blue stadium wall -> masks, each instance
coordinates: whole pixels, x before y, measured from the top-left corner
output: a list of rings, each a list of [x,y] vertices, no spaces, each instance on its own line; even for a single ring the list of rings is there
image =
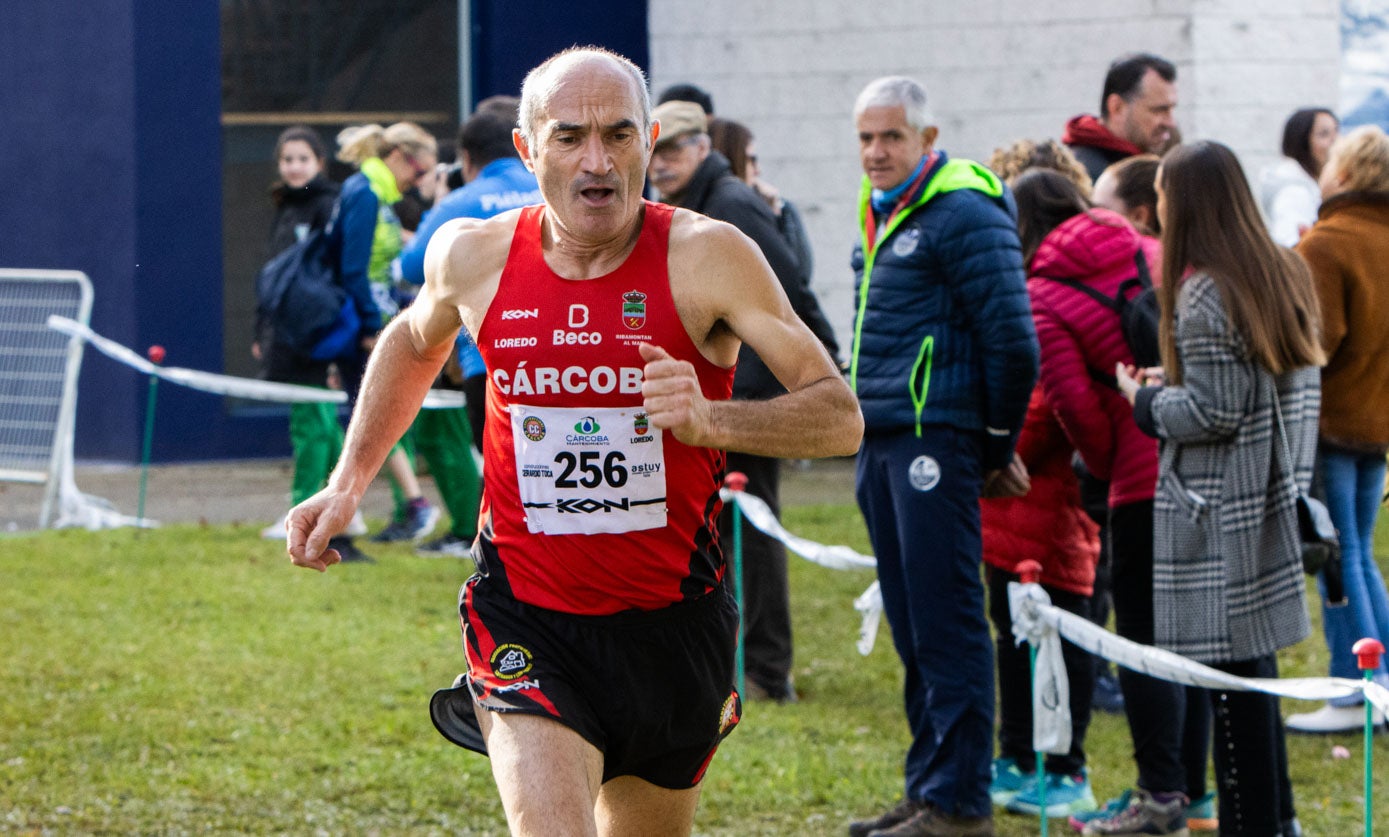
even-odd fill
[[[219,12],[217,4],[167,0],[48,0],[42,3],[12,3],[0,32],[0,118],[5,139],[0,164],[0,267],[78,269],[90,275],[96,293],[91,325],[99,333],[139,350],[157,342],[166,348],[168,365],[222,372],[221,113]],[[602,43],[648,66],[646,0],[572,0],[523,4],[481,0],[471,4],[474,98],[517,91],[525,71],[556,50],[575,44]],[[284,417],[230,409],[223,399],[167,384],[159,389],[153,452],[155,462],[280,456],[289,453]],[[79,459],[138,462],[145,416],[146,381],[131,370],[90,350],[85,355],[79,387],[76,452]]]

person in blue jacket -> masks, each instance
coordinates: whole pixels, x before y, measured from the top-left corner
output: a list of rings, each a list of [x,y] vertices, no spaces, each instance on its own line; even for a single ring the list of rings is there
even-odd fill
[[[401,284],[418,287],[424,283],[424,255],[433,234],[447,222],[459,218],[488,218],[501,212],[542,201],[536,179],[519,158],[511,141],[518,102],[514,97],[492,97],[461,125],[458,142],[464,185],[440,199],[423,218],[413,241],[402,251],[398,264]],[[419,546],[417,552],[429,556],[467,556],[475,539],[480,498],[480,475],[470,448],[481,438],[482,401],[485,396],[485,367],[476,346],[466,330],[461,330],[457,341],[458,379],[445,383],[463,387],[469,408],[422,410],[412,426],[417,450],[426,460],[452,521],[448,532]],[[451,364],[445,366],[445,378],[450,375]]]
[[[860,199],[860,242],[851,259],[858,281],[850,375],[866,424],[858,462],[856,491],[877,560],[884,609],[905,674],[905,706],[912,739],[906,756],[904,799],[880,816],[851,824],[849,834],[992,836],[992,813],[989,793],[994,699],[992,647],[984,607],[979,497],[1024,494],[1029,477],[1013,450],[1038,372],[1039,350],[1032,319],[1011,194],[995,174],[975,162],[950,158],[934,146],[938,134],[921,84],[898,75],[874,80],[859,95],[854,110],[864,176]]]

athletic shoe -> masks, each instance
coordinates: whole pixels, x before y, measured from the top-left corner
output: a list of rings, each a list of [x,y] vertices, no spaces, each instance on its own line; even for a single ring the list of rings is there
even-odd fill
[[[1051,818],[1065,818],[1074,813],[1092,811],[1098,807],[1085,770],[1077,774],[1069,775],[1046,772],[1044,776],[1046,795],[1046,817]],[[1034,778],[1005,806],[1009,812],[1034,816],[1041,813],[1041,786]]]
[[[849,837],[867,837],[875,832],[891,828],[908,820],[925,807],[923,803],[908,799],[903,799],[890,809],[877,817],[870,819],[851,822],[848,828]]]
[[[1186,816],[1188,829],[1192,831],[1209,832],[1218,832],[1219,824],[1216,812],[1215,796],[1214,792],[1208,792],[1192,802],[1187,806]],[[1285,830],[1284,837],[1291,837]]]
[[[375,542],[415,541],[425,537],[433,531],[441,515],[440,510],[422,496],[409,502],[405,510],[403,518],[398,518],[371,539]]]
[[[981,816],[959,816],[946,814],[934,806],[927,804],[908,819],[890,828],[870,832],[869,837],[995,837],[992,814]]]
[[[418,556],[431,558],[448,557],[467,558],[471,556],[473,538],[465,538],[448,532],[441,536],[421,544],[417,546],[415,551]]]
[[[1290,715],[1285,723],[1287,730],[1295,733],[1316,734],[1348,733],[1362,731],[1364,727],[1365,713],[1364,705],[1336,706],[1328,703],[1318,710],[1308,713]],[[1384,713],[1375,708],[1373,712],[1373,725],[1377,728],[1383,726],[1385,719]]]
[[[341,558],[341,563],[352,563],[375,564],[375,560],[357,548],[350,537],[338,536],[329,540],[329,547],[338,551]]]
[[[274,522],[260,531],[260,538],[268,540],[285,540],[287,533],[286,526],[288,513],[287,511]]]
[[[1127,807],[1109,816],[1091,820],[1085,824],[1082,834],[1086,837],[1145,837],[1149,835],[1167,835],[1171,837],[1189,837],[1185,816],[1187,798],[1181,793],[1162,794],[1160,798],[1141,788],[1136,788],[1130,798]]]
[[[1110,714],[1123,714],[1125,710],[1124,699],[1116,673],[1106,665],[1104,669],[1096,676],[1092,693],[1092,708]]]
[[[992,777],[989,792],[993,804],[1005,807],[1027,785],[1032,781],[1032,774],[1023,772],[1016,759],[1009,757],[1001,757],[993,760],[991,767]]]
[[[1120,796],[1107,801],[1104,806],[1094,810],[1072,814],[1069,818],[1069,823],[1074,830],[1078,832],[1082,831],[1085,825],[1090,821],[1112,816],[1128,806],[1133,790],[1127,789]]]
[[[353,537],[365,536],[368,532],[368,527],[359,509],[355,514],[342,534]]]

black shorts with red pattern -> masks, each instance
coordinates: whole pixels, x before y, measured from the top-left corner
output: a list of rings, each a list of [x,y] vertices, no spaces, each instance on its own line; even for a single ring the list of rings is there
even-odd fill
[[[574,615],[535,607],[518,601],[486,577],[474,576],[463,585],[459,600],[468,670],[452,688],[438,691],[431,700],[431,717],[437,729],[453,743],[486,754],[473,704],[498,713],[516,712],[551,718],[573,730],[604,754],[603,781],[629,774],[664,788],[685,789],[699,784],[717,747],[741,717],[741,699],[733,686],[738,610],[732,597],[723,586],[700,598],[653,611],[631,611],[601,616]]]

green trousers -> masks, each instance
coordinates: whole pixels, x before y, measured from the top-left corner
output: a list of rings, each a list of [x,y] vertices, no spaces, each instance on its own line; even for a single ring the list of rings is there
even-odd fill
[[[481,477],[472,453],[472,434],[465,407],[452,409],[425,409],[420,411],[412,427],[415,450],[425,460],[451,518],[451,534],[470,540],[476,535],[480,501]]]
[[[325,403],[296,403],[291,405],[289,426],[293,453],[293,474],[291,492],[292,503],[296,505],[306,500],[324,486],[342,451],[344,440],[344,432],[338,420],[338,405]]]

